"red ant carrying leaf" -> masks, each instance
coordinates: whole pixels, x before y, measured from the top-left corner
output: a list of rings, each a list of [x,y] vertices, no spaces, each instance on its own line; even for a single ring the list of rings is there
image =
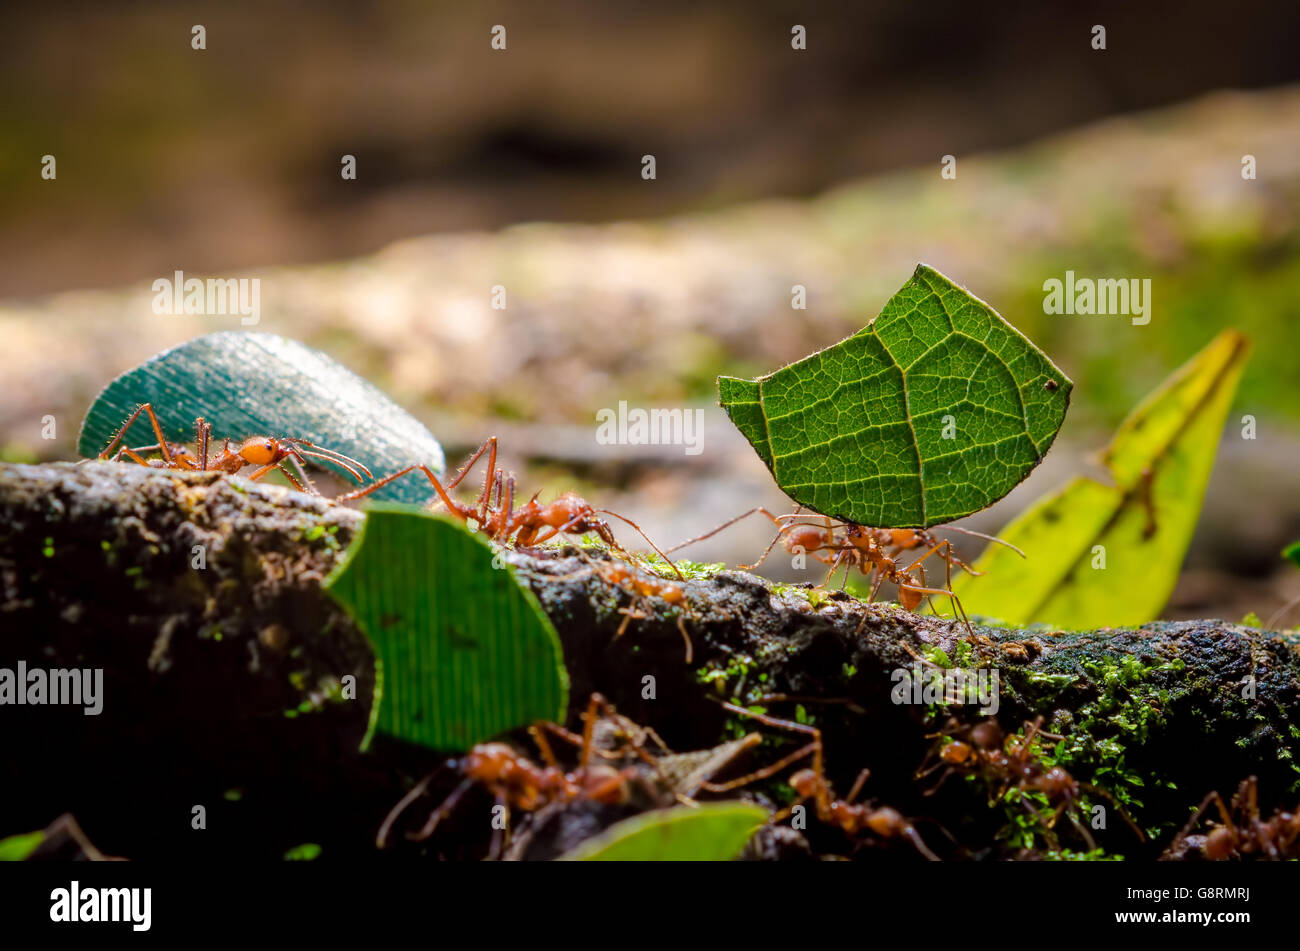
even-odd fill
[[[951,590],[951,576],[954,565],[972,575],[980,574],[956,554],[950,540],[937,538],[927,529],[875,529],[852,523],[836,523],[822,515],[822,525],[798,520],[809,516],[800,509],[794,513],[778,516],[759,506],[671,549],[670,553],[710,537],[751,515],[761,513],[777,526],[777,534],[755,564],[740,566],[743,570],[752,570],[761,565],[780,541],[790,553],[806,553],[831,566],[823,585],[828,583],[842,564],[845,571],[844,585],[855,566],[868,578],[874,576],[869,599],[874,601],[882,584],[888,582],[897,585],[900,605],[907,611],[915,611],[923,601],[936,595],[947,596],[971,635],[974,630],[959,599]],[[924,562],[937,554],[945,563],[946,582],[943,588],[931,587],[926,579]],[[1025,556],[1018,548],[992,536],[955,526],[945,528],[1001,544]],[[902,552],[922,548],[926,550],[906,565],[900,564]]]
[[[297,490],[319,495],[305,471],[306,458],[311,458],[337,465],[359,482],[371,477],[370,471],[362,464],[341,453],[318,446],[305,438],[289,437],[253,436],[232,447],[230,438],[225,438],[220,452],[211,453],[211,425],[201,417],[196,420],[195,449],[167,441],[151,404],[146,402],[137,407],[97,458],[103,460],[121,461],[123,456],[143,466],[190,471],[218,471],[234,475],[249,465],[259,467],[249,476],[250,480],[259,480],[274,470],[280,470]],[[147,416],[157,440],[154,444],[136,447],[122,445],[114,456],[113,451],[124,441],[125,435],[142,414]],[[158,458],[146,459],[140,454],[155,451],[160,454]],[[297,477],[285,466],[286,461],[297,470]]]

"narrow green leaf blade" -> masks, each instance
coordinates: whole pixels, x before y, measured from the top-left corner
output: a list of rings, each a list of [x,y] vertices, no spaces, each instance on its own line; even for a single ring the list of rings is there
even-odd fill
[[[1035,504],[1006,527],[999,536],[1025,551],[1027,560],[1000,546],[991,545],[974,567],[985,575],[954,579],[954,588],[967,611],[1021,625],[1039,621],[1076,629],[1141,624],[1158,617],[1172,591],[1195,526],[1224,425],[1250,347],[1245,337],[1227,330],[1146,398],[1124,422],[1104,456],[1115,484],[1080,477]]]
[[[77,450],[84,457],[98,456],[137,405],[151,402],[168,441],[188,443],[194,439],[195,419],[201,416],[213,425],[213,438],[237,441],[256,435],[302,437],[361,461],[377,478],[419,461],[439,473],[445,466],[442,448],[425,426],[366,381],[331,358],[300,343],[272,334],[231,331],[202,336],[159,354],[115,379],[95,398],[82,424]],[[425,479],[410,476],[377,490],[371,498],[416,503],[431,502],[434,492]],[[129,445],[142,446],[157,442],[147,420],[142,417],[130,429]],[[325,467],[346,479],[350,478],[334,467]]]
[[[36,831],[28,833],[19,834],[0,839],[0,861],[23,861],[40,847],[45,839],[45,831]]]
[[[768,817],[767,810],[750,804],[724,802],[707,804],[696,807],[683,806],[643,813],[622,821],[563,856],[562,860],[614,861],[726,861],[734,858]]]
[[[985,303],[928,266],[922,265],[870,325],[850,338],[753,382],[719,377],[719,401],[791,498],[813,510],[840,519],[878,527],[926,527],[963,517],[994,503],[1022,481],[1048,450],[1063,421],[1073,384],[1047,356]]]
[[[399,738],[441,750],[460,750],[503,732],[541,719],[562,721],[567,702],[568,682],[558,636],[533,594],[515,579],[512,567],[495,557],[491,545],[459,522],[410,507],[387,503],[370,506],[361,532],[324,584],[371,639],[382,676],[382,695],[378,700],[377,728]]]

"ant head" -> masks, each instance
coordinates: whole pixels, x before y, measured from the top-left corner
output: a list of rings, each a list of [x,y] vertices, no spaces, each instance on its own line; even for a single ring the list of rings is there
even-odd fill
[[[173,462],[178,466],[182,468],[193,468],[197,467],[198,461],[195,455],[186,447],[182,445],[169,444],[169,451]]]
[[[816,795],[822,784],[814,770],[804,769],[796,772],[789,778],[789,783],[799,796],[805,798],[810,798]]]
[[[260,436],[247,439],[236,450],[237,454],[247,463],[253,465],[267,465],[277,460],[281,454],[278,441],[270,437]]]

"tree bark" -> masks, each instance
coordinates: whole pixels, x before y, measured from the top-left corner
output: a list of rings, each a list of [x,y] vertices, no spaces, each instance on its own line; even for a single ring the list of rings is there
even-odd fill
[[[103,668],[103,713],[86,717],[79,708],[1,706],[0,788],[14,791],[0,819],[0,835],[38,828],[71,811],[103,852],[127,856],[198,850],[280,851],[299,842],[329,839],[333,853],[367,853],[384,812],[439,756],[383,740],[359,754],[373,692],[372,656],[365,636],[322,587],[365,516],[328,500],[210,473],[182,473],[93,461],[82,465],[0,466],[0,666]],[[949,717],[968,725],[982,716],[974,704],[898,703],[900,670],[980,669],[999,677],[997,718],[1008,732],[1041,715],[1072,775],[1105,789],[1155,840],[1143,843],[1118,819],[1095,835],[1101,848],[1135,857],[1155,857],[1207,791],[1230,792],[1245,775],[1258,774],[1265,808],[1287,804],[1297,780],[1300,668],[1291,639],[1222,621],[1165,622],[1085,633],[981,627],[971,639],[962,624],[822,591],[775,585],[745,572],[689,567],[684,613],[606,581],[592,567],[605,553],[568,547],[513,551],[506,558],[539,599],[560,636],[572,684],[570,727],[592,691],[602,691],[627,717],[655,728],[675,750],[705,749],[754,728],[783,739],[788,735],[727,711],[719,700],[763,706],[772,716],[812,722],[824,732],[827,772],[842,792],[864,766],[872,771],[866,795],[943,825],[962,845],[962,856],[1006,856],[1018,849],[1013,810],[977,782],[949,781],[929,796],[942,771],[917,779]],[[228,833],[186,838],[195,805],[229,823]],[[754,767],[779,757],[776,739],[752,755]],[[756,788],[776,801],[786,790],[771,782]],[[686,664],[682,625],[690,639],[694,657]]]

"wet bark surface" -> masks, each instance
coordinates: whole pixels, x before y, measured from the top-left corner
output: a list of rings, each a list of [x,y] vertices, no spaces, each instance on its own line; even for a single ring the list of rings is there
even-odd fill
[[[429,752],[382,738],[361,753],[373,689],[372,655],[365,636],[321,586],[362,523],[362,513],[294,492],[212,474],[181,474],[108,463],[0,467],[0,667],[103,667],[103,712],[87,717],[80,707],[1,706],[0,788],[7,790],[0,835],[31,831],[71,812],[97,848],[112,856],[276,857],[304,841],[321,844],[327,857],[374,855],[376,829],[411,785],[460,751]],[[1294,805],[1300,672],[1294,645],[1283,636],[1209,619],[1084,633],[965,626],[831,593],[774,584],[744,572],[687,567],[682,610],[604,579],[601,550],[562,547],[509,552],[506,559],[537,596],[560,636],[572,685],[568,727],[576,728],[590,693],[600,691],[631,721],[653,727],[673,751],[706,750],[755,730],[764,743],[716,769],[722,778],[773,762],[808,738],[736,715],[720,701],[763,707],[772,716],[814,724],[823,732],[828,777],[842,794],[866,767],[865,799],[900,809],[934,850],[950,858],[1004,858],[1088,847],[1066,812],[1049,834],[994,783],[930,768],[943,731],[957,732],[983,718],[976,703],[899,702],[898,672],[958,669],[998,674],[998,721],[1009,734],[1038,717],[1052,736],[1041,747],[1076,779],[1105,790],[1089,800],[1110,810],[1105,828],[1091,831],[1099,849],[1137,859],[1158,857],[1209,790],[1230,793],[1246,775],[1258,775],[1262,810]],[[919,861],[909,843],[862,836],[854,843],[810,816],[805,830],[766,831],[750,848],[755,857],[790,858],[819,853]],[[518,816],[511,857],[552,857],[628,812],[580,803],[533,818]],[[395,835],[387,852],[482,858],[492,846],[487,796],[471,794],[427,843]],[[444,767],[401,829],[417,828],[459,777]],[[790,800],[786,771],[738,792],[779,808]],[[207,830],[192,830],[192,810],[206,808]],[[1115,811],[1121,810],[1150,835],[1144,843]]]

